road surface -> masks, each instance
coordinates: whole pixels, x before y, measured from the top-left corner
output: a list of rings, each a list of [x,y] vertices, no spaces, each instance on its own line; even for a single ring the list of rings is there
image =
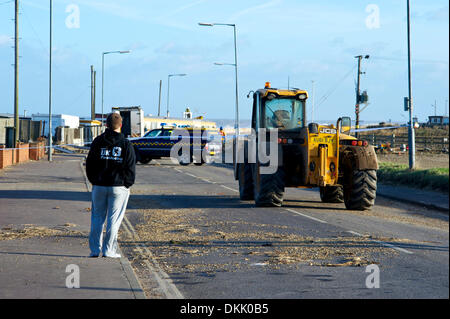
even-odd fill
[[[238,184],[233,178],[231,169],[220,165],[182,166],[173,163],[168,159],[160,159],[145,165],[137,164],[137,179],[130,198],[129,207],[121,232],[120,247],[132,263],[148,298],[232,298],[269,298],[273,299],[310,298],[449,298],[449,236],[448,214],[378,197],[374,208],[369,212],[347,211],[343,204],[323,204],[316,189],[287,189],[283,208],[255,208],[253,202],[239,201]]]

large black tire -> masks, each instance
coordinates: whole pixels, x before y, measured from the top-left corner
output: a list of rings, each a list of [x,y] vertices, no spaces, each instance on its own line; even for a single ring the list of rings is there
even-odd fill
[[[346,178],[347,183],[344,186],[344,200],[346,208],[350,210],[370,210],[375,202],[377,186],[377,179],[376,170],[354,170],[348,173],[352,174]]]
[[[260,169],[258,164],[254,164],[253,168],[254,194],[255,204],[258,207],[278,207],[282,206],[285,186],[285,173],[283,168],[279,166],[275,173],[271,174],[261,174]]]
[[[325,187],[320,187],[320,197],[323,203],[343,203],[344,201],[344,192],[342,186],[329,186]]]
[[[240,199],[245,201],[254,199],[254,185],[253,180],[252,165],[247,163],[243,164],[238,164],[238,173],[239,187]]]

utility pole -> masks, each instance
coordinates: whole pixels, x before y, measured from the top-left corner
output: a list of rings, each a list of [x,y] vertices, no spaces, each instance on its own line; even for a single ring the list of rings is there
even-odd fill
[[[49,25],[50,23],[49,42],[50,42],[49,49],[49,140],[48,161],[52,163],[52,9],[53,5],[52,4],[52,0],[50,0],[50,18]]]
[[[96,70],[94,70],[93,77],[93,120],[95,120],[96,114]]]
[[[94,67],[95,66],[91,65],[91,120],[95,120],[95,72]]]
[[[434,116],[437,116],[437,104],[436,99],[434,105],[432,105],[434,108]]]
[[[18,26],[19,22],[19,0],[15,0],[15,63],[14,67],[15,71],[14,94],[14,147],[16,147],[16,144],[19,138],[19,124],[20,126],[19,117],[19,91],[18,93],[19,85],[19,68],[18,70],[19,64],[19,30]],[[15,154],[15,152],[12,153]]]
[[[415,169],[415,133],[413,123],[413,107],[412,92],[411,69],[411,49],[410,26],[410,0],[407,0],[407,31],[408,53],[408,78],[409,114],[409,124],[408,128],[409,146],[409,166],[410,170]]]
[[[159,89],[159,95],[158,110],[158,117],[160,117],[160,113],[161,101],[161,96],[162,84],[162,80],[160,80]]]
[[[361,74],[365,74],[365,72],[361,72],[361,59],[362,61],[363,56],[359,55],[354,57],[358,59],[357,84],[356,93],[355,116],[356,114],[355,129],[358,130],[359,128],[359,124],[360,104],[361,100],[360,87],[360,76]],[[356,134],[356,138],[359,138],[359,133],[357,130]],[[363,58],[368,59],[369,55],[367,55]]]
[[[355,129],[358,130],[359,128],[359,108],[360,88],[360,77],[361,73],[360,68],[362,56],[360,55],[361,56],[357,56],[358,60],[357,80],[356,97],[355,112],[356,118],[355,125]],[[357,139],[359,135],[359,134],[359,132],[358,132],[355,133]]]

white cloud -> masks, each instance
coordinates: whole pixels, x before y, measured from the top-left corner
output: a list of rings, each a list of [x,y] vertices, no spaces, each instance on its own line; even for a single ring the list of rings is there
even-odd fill
[[[208,0],[198,0],[189,3],[183,6],[179,7],[165,15],[161,17],[161,19],[165,19],[171,17],[184,11],[190,8],[198,5],[207,1]]]

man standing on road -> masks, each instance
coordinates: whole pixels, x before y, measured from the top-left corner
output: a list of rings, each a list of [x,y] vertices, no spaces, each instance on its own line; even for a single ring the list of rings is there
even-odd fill
[[[93,140],[86,162],[86,171],[89,181],[93,184],[92,193],[92,204],[91,227],[89,238],[89,245],[91,252],[90,257],[98,257],[102,251],[103,257],[120,258],[121,256],[117,252],[117,238],[119,229],[124,216],[130,192],[129,188],[134,184],[135,178],[135,154],[133,146],[124,136],[121,132],[122,119],[119,113],[112,113],[107,116],[106,125],[107,127],[104,133]],[[103,229],[106,220],[107,222],[106,231],[106,235],[102,243]]]

